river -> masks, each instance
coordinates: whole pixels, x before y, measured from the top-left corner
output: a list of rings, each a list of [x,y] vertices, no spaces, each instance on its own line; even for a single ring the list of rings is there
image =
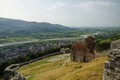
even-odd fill
[[[35,40],[31,40],[23,41],[11,42],[2,43],[1,42],[0,47],[12,45],[20,44],[31,43],[36,42],[49,41],[62,40],[68,40],[81,39],[83,37],[75,37],[73,38],[58,38],[48,39],[38,40],[40,39]]]
[[[102,33],[98,32],[97,33],[89,34],[82,35],[79,37],[65,38],[67,37],[63,38],[57,38],[49,39],[45,39],[39,40],[41,39],[34,40],[20,41],[14,42],[10,42],[2,43],[1,42],[0,47],[12,45],[20,44],[29,43],[36,42],[49,41],[62,40],[68,40],[81,39],[89,35],[98,35]]]

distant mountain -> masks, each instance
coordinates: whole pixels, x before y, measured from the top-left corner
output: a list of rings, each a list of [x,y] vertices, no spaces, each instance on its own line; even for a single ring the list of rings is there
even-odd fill
[[[30,33],[33,32],[31,33],[36,32],[56,32],[68,30],[70,30],[72,29],[65,26],[57,24],[53,24],[44,22],[31,22],[20,20],[14,19],[0,18],[0,33],[6,33],[4,32],[8,33],[11,32],[9,33],[13,32],[11,33],[17,33],[21,32],[26,33]]]

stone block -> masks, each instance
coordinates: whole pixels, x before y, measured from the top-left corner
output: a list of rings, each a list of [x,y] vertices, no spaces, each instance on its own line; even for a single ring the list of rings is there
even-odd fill
[[[111,50],[108,56],[110,57],[110,60],[109,61],[105,61],[104,72],[103,76],[103,80],[120,80],[120,41],[118,42],[119,41],[115,42],[112,42],[111,46]]]

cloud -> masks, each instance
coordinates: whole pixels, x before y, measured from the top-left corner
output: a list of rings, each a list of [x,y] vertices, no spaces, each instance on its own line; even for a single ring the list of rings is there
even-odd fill
[[[78,4],[77,7],[87,8],[94,7],[101,7],[104,6],[102,7],[106,6],[110,6],[115,5],[115,3],[111,1],[106,0],[108,1],[85,1]]]
[[[47,8],[47,10],[54,10],[65,7],[66,5],[66,3],[64,2],[58,1],[54,3],[51,7]]]

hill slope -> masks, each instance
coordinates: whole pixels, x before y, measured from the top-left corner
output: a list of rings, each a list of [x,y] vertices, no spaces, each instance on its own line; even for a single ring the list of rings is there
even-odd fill
[[[69,30],[71,29],[65,26],[56,24],[52,24],[44,22],[31,22],[20,20],[14,19],[0,18],[0,34],[10,34],[8,33],[19,34],[17,33],[21,34],[19,33],[23,34],[27,34],[41,32],[57,32],[62,31]]]
[[[102,80],[103,68],[104,63],[107,59],[107,57],[106,56],[97,58],[90,62],[82,63],[84,62],[77,63],[79,62],[73,62],[69,61],[69,54],[61,54],[63,55],[58,55],[46,58],[32,63],[24,66],[19,69],[19,70],[22,74],[26,76],[27,80]]]

